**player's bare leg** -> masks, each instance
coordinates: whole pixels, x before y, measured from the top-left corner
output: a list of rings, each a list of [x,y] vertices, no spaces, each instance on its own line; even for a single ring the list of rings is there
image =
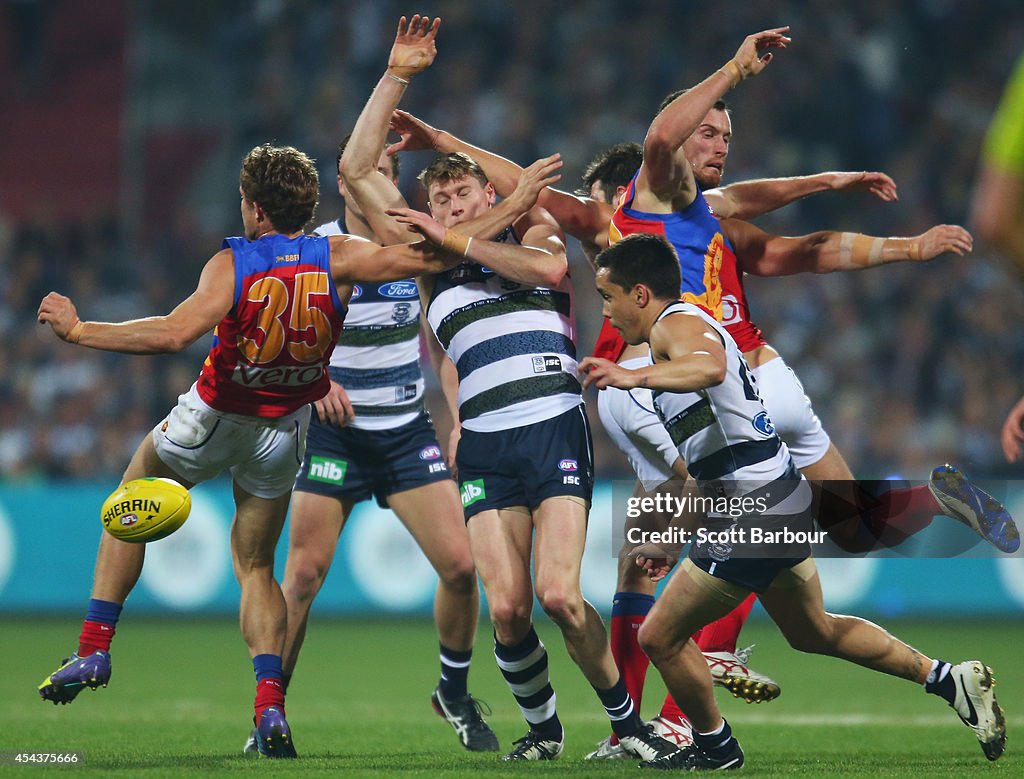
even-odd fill
[[[824,611],[819,577],[817,573],[795,586],[773,586],[760,596],[763,605],[792,647],[801,651],[838,657],[879,672],[922,684],[927,692],[943,697],[960,717],[975,733],[987,758],[994,761],[1003,753],[1006,738],[1004,717],[993,690],[994,680],[990,669],[978,660],[967,661],[954,665],[927,657],[872,622],[853,616],[831,614]]]
[[[354,506],[354,501],[297,490],[292,496],[289,526],[289,548],[282,585],[282,589],[287,606],[287,635],[282,659],[286,682],[294,671],[305,637],[310,607],[323,584],[334,558],[339,536]]]
[[[231,545],[234,570],[241,589],[240,618],[241,630],[249,649],[257,676],[254,723],[257,727],[260,753],[268,757],[295,757],[296,753],[284,711],[285,692],[282,680],[282,655],[285,643],[287,622],[287,608],[284,596],[274,576],[274,551],[284,523],[290,499],[290,492],[270,500],[254,496],[234,484],[236,511],[231,530]]]
[[[530,561],[534,527],[532,518],[525,507],[483,511],[469,518],[468,527],[473,558],[484,587],[495,635],[495,654],[498,665],[520,707],[529,728],[527,735],[516,741],[513,750],[505,756],[505,760],[548,760],[556,758],[562,751],[564,733],[555,708],[555,695],[549,680],[547,652],[532,626],[533,592],[530,573]]]
[[[481,717],[481,706],[468,692],[467,679],[479,613],[479,591],[461,501],[454,481],[446,480],[392,494],[388,499],[389,505],[409,531],[440,577],[434,601],[434,617],[439,637],[441,657],[441,680],[432,694],[432,704],[436,712],[454,728],[463,746],[470,751],[497,751],[499,747],[497,737]]]
[[[67,704],[74,700],[82,689],[106,686],[111,676],[111,662],[109,651],[123,603],[137,583],[143,568],[146,544],[122,542],[105,532],[101,532],[89,609],[81,631],[77,650],[62,661],[60,667],[44,679],[38,688],[41,697],[56,704]],[[123,476],[121,483],[147,476],[172,478],[190,489],[193,485],[166,466],[156,453],[151,436],[147,434],[140,443]]]

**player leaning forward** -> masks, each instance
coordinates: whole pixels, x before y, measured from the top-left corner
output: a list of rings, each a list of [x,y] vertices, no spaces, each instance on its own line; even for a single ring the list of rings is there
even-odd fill
[[[572,657],[596,691],[625,749],[646,759],[676,751],[642,722],[615,666],[600,616],[582,597],[579,579],[593,479],[590,438],[576,368],[571,284],[560,229],[547,212],[535,207],[509,223],[494,206],[494,190],[477,163],[464,154],[439,156],[422,175],[432,213],[443,225],[472,233],[474,238],[496,236],[505,251],[487,262],[468,262],[452,270],[417,279],[427,318],[459,374],[458,402],[462,433],[456,457],[472,554],[485,589],[495,634],[495,656],[530,729],[504,758],[508,760],[550,760],[562,753],[564,736],[549,678],[547,653],[532,624],[534,593],[563,636]],[[410,78],[432,64],[437,23],[414,16],[408,25],[403,16],[386,72],[363,109],[342,159],[342,172],[347,188],[378,235],[389,242],[408,234],[385,215],[387,206],[403,202],[392,181],[376,172],[376,163],[391,117]],[[546,158],[529,167],[526,174],[554,184],[558,158]]]
[[[303,226],[313,218],[319,195],[319,181],[313,161],[295,148],[264,145],[251,150],[241,166],[240,187],[244,237],[229,238],[203,268],[196,290],[168,315],[118,323],[82,322],[69,298],[51,291],[40,304],[38,315],[64,341],[102,350],[138,354],[178,352],[214,329],[213,344],[197,381],[163,422],[142,440],[123,478],[169,477],[189,487],[231,470],[236,508],[230,539],[234,568],[241,590],[241,629],[251,655],[258,683],[254,707],[260,753],[270,757],[296,757],[285,713],[281,657],[286,635],[286,604],[273,572],[274,554],[303,452],[311,404],[326,394],[330,383],[326,369],[356,282],[389,281],[452,267],[465,257],[466,241],[419,213],[414,220],[425,241],[382,248],[366,240],[346,235],[326,237],[304,235]],[[98,553],[91,598],[76,652],[38,686],[42,699],[69,704],[82,689],[106,684],[111,674],[109,647],[123,604],[142,572],[145,545],[125,543],[104,533]],[[489,262],[496,244],[474,240],[471,256]],[[439,249],[444,239],[461,249],[458,255]]]
[[[722,326],[694,305],[677,301],[681,271],[673,248],[660,236],[640,234],[629,237],[598,255],[596,283],[612,325],[631,344],[649,342],[654,365],[632,371],[605,359],[587,358],[581,364],[587,386],[652,389],[656,409],[703,494],[736,500],[746,496],[765,499],[757,503],[760,512],[739,518],[736,528],[758,524],[809,528],[810,486],[795,468],[785,445],[769,425],[755,423],[767,416],[738,347]],[[881,672],[921,683],[927,692],[943,697],[975,732],[986,756],[993,761],[1002,754],[1006,738],[1004,717],[994,695],[991,670],[975,659],[954,665],[924,656],[873,624],[856,617],[825,613],[820,583],[809,547],[796,545],[783,549],[693,544],[687,559],[672,577],[640,630],[639,641],[693,725],[694,746],[642,764],[654,768],[714,769],[739,767],[744,754],[716,705],[708,667],[690,636],[704,625],[724,615],[753,590],[791,645],[802,651],[835,656]],[[637,560],[652,572],[661,573],[668,566],[642,555]]]

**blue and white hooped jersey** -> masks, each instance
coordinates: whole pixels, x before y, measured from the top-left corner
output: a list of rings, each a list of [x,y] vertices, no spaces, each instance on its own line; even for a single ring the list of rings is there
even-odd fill
[[[556,288],[532,286],[507,279],[476,263],[468,262],[437,275],[426,318],[457,369],[459,381],[458,399],[460,420],[467,429],[484,433],[527,426],[559,415],[582,404],[581,386],[577,378],[576,338],[571,279],[566,275]],[[498,236],[497,241],[517,241],[511,226]]]
[[[733,488],[744,494],[759,485],[792,474],[790,452],[778,436],[756,389],[756,384],[735,341],[720,324],[699,307],[688,303],[676,302],[666,306],[657,321],[671,315],[691,315],[701,317],[722,339],[726,352],[727,370],[723,383],[695,392],[653,391],[653,401],[657,412],[693,477],[700,483],[716,482],[729,494],[731,483],[745,482]]]
[[[355,411],[355,419],[350,423],[353,428],[369,430],[391,429],[410,422],[423,412],[424,379],[420,364],[420,302],[416,281],[410,280],[355,285],[342,332],[329,364],[329,377],[344,387]],[[342,235],[346,229],[339,219],[316,228],[315,235]]]

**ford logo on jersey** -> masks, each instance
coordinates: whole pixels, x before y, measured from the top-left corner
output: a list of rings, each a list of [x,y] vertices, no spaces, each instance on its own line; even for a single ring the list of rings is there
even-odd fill
[[[441,458],[441,449],[436,445],[432,445],[423,448],[419,453],[419,458],[422,460],[435,460]]]
[[[357,284],[353,286],[353,291],[350,300],[355,300],[362,296],[363,292],[362,288]]]
[[[384,284],[378,287],[378,293],[385,298],[396,299],[405,299],[415,297],[418,293],[415,282],[411,281],[398,281]]]
[[[756,415],[752,421],[753,426],[760,434],[767,436],[775,435],[775,428],[766,411],[761,411]]]
[[[564,472],[574,472],[578,470],[578,461],[571,459],[564,459],[559,462],[558,469]]]

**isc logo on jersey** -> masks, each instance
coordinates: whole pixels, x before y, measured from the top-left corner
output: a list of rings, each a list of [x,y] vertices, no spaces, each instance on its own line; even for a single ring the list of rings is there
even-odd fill
[[[753,427],[761,434],[765,436],[771,436],[775,434],[775,426],[768,415],[767,411],[761,411],[756,415],[752,421]]]
[[[378,287],[378,292],[382,297],[390,299],[406,299],[416,297],[418,292],[415,282],[409,281],[399,281],[384,284]]]
[[[441,449],[436,445],[431,445],[421,449],[418,456],[422,460],[435,460],[441,458]]]

